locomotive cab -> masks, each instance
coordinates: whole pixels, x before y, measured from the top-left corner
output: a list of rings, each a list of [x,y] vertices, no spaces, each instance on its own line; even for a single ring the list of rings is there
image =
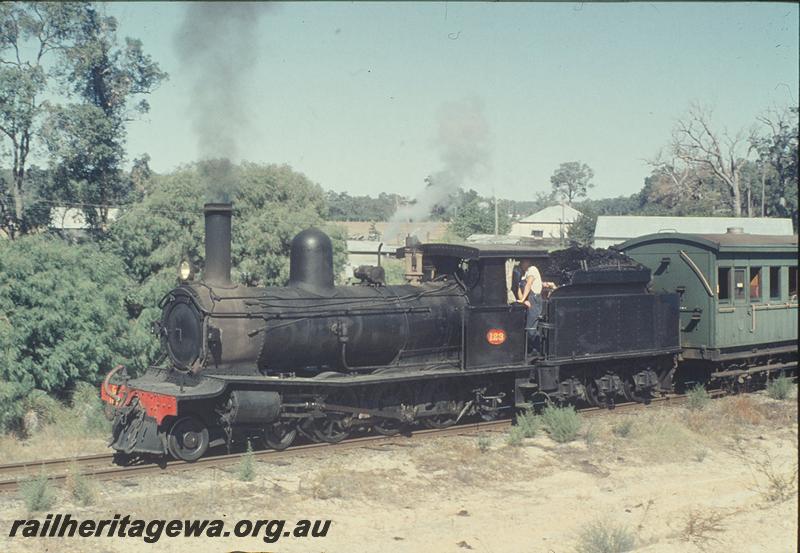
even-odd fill
[[[422,283],[449,279],[457,281],[464,289],[469,302],[464,312],[462,368],[466,370],[492,366],[509,366],[526,364],[530,359],[532,352],[528,351],[525,327],[526,309],[522,304],[515,302],[509,294],[511,285],[508,270],[508,262],[525,258],[533,259],[536,264],[545,262],[549,254],[544,250],[516,245],[464,245],[432,243],[423,245],[413,243],[397,252],[398,257],[414,260],[421,269],[419,275]],[[411,273],[414,278],[418,273]]]

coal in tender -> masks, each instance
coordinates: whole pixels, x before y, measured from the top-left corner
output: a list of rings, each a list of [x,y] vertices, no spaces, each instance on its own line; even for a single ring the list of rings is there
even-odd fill
[[[573,246],[565,249],[551,252],[548,259],[539,268],[544,279],[552,281],[559,285],[569,284],[575,271],[586,269],[593,270],[640,270],[644,268],[642,265],[618,251],[609,249],[597,249],[589,247]]]

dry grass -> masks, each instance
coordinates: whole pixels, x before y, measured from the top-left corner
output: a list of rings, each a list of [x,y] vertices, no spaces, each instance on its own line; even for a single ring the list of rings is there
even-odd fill
[[[625,527],[605,521],[595,521],[584,528],[579,535],[578,542],[576,549],[577,553],[625,553],[634,549],[636,540],[634,534]]]
[[[67,458],[108,451],[107,442],[110,432],[110,424],[104,417],[98,389],[82,383],[74,392],[70,405],[64,405],[42,394],[38,394],[31,400],[26,417],[27,423],[26,428],[22,431],[5,434],[0,434],[0,463],[55,458]]]
[[[704,445],[706,440],[704,436],[695,432],[681,421],[676,419],[673,413],[664,411],[660,412],[645,413],[641,418],[635,421],[629,435],[628,440],[645,461],[667,462],[684,460]]]
[[[690,542],[701,547],[710,541],[719,541],[714,535],[724,531],[723,521],[725,517],[722,513],[716,510],[712,510],[692,509],[687,515],[681,537],[684,541]]]
[[[798,489],[798,464],[787,468],[786,463],[778,462],[775,457],[767,451],[756,450],[748,451],[740,441],[734,445],[733,452],[750,470],[753,480],[753,489],[759,493],[763,499],[770,503],[782,502],[797,497]]]
[[[476,485],[505,472],[511,470],[525,470],[530,468],[525,462],[525,454],[515,447],[501,447],[482,452],[468,441],[458,440],[448,440],[443,447],[432,445],[415,457],[414,463],[420,474],[432,479],[431,485],[446,488],[453,483],[468,485]],[[522,431],[518,430],[519,441],[523,439]],[[514,426],[508,436],[514,435]]]
[[[397,469],[382,469],[360,470],[343,469],[336,467],[329,467],[318,472],[306,480],[300,482],[299,491],[302,496],[323,500],[339,499],[346,500],[363,500],[388,501],[407,491],[406,480],[403,472]]]
[[[774,458],[768,454],[764,454],[762,458],[755,460],[752,466],[756,473],[756,485],[764,499],[770,502],[782,502],[797,497],[798,485],[798,468],[796,464],[793,469],[789,470],[775,462]]]

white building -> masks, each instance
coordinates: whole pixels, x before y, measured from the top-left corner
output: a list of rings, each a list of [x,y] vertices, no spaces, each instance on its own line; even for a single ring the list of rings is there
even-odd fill
[[[79,208],[67,207],[53,207],[50,213],[50,226],[54,229],[71,232],[79,232],[88,230],[89,226],[86,220],[83,210]],[[119,212],[119,208],[108,208],[108,220],[113,221],[117,219]]]
[[[598,248],[607,248],[635,237],[662,232],[674,232],[692,234],[725,234],[730,227],[741,227],[744,233],[760,235],[794,235],[791,219],[787,218],[708,217],[673,217],[651,216],[599,216],[596,223],[593,247]]]
[[[566,238],[570,227],[582,213],[567,204],[562,204],[545,208],[512,224],[510,235],[523,236],[532,236],[536,238]]]

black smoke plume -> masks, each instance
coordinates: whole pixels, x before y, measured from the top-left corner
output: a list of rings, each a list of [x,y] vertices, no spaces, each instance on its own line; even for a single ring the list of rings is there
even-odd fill
[[[193,2],[186,5],[185,17],[175,36],[175,45],[182,68],[193,76],[193,86],[189,93],[189,113],[201,160],[205,160],[199,167],[200,178],[205,178],[207,201],[232,201],[235,191],[232,160],[239,154],[239,141],[248,133],[250,118],[241,92],[247,87],[257,58],[258,46],[258,20],[267,8],[263,3],[223,2]]]

